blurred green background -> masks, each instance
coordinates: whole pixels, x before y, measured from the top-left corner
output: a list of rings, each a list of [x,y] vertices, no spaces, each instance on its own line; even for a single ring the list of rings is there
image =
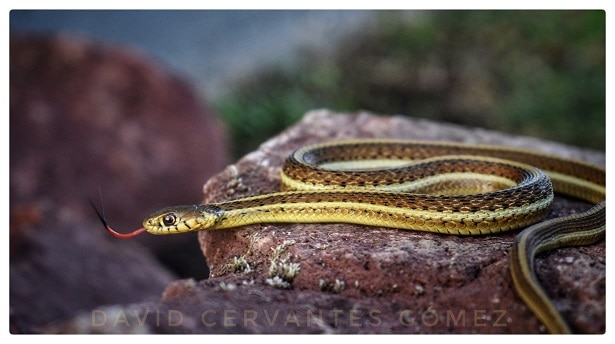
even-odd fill
[[[605,11],[444,11],[422,12],[420,16],[409,16],[408,12],[384,11],[377,14],[376,25],[346,39],[331,52],[322,54],[305,49],[296,63],[269,66],[238,81],[231,92],[213,102],[214,107],[227,123],[233,138],[233,154],[239,157],[295,122],[309,109],[328,108],[339,111],[354,111],[362,109],[381,114],[401,114],[499,130],[517,134],[533,136],[604,151],[605,147]]]

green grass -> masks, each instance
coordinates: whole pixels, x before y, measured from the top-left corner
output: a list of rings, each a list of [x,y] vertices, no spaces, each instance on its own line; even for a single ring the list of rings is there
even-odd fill
[[[276,66],[265,68],[239,83],[232,93],[213,104],[231,129],[235,157],[243,154],[298,120],[306,111],[316,108],[328,108],[340,111],[353,111],[362,109],[385,114],[402,114],[500,130],[518,134],[540,137],[579,146],[605,150],[605,11],[447,11],[425,12],[418,18],[409,20],[400,12],[379,12],[379,23],[375,29],[356,35],[339,45],[334,53],[324,56],[309,53],[291,66]]]

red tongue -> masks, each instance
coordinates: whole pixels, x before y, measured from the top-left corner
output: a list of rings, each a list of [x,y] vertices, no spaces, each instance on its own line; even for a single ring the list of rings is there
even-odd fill
[[[146,228],[140,228],[133,231],[125,234],[119,233],[112,229],[107,223],[104,217],[101,213],[96,207],[91,200],[90,203],[107,231],[109,233],[116,238],[123,239],[129,239],[134,237],[142,233],[147,231]]]
[[[146,232],[146,228],[140,228],[131,232],[123,234],[115,231],[109,226],[105,224],[105,227],[108,232],[115,237],[121,239],[129,239],[134,237],[144,232]]]

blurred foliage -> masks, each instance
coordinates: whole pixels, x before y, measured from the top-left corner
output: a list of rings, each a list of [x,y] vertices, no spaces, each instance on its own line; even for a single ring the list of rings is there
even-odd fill
[[[216,102],[215,106],[231,128],[236,156],[243,154],[296,121],[308,110],[318,108],[348,111],[363,109],[382,114],[402,114],[500,130],[518,134],[535,136],[601,150],[605,150],[605,11],[446,11],[424,12],[382,11],[378,13],[378,24],[338,45],[333,53],[320,55],[306,50],[294,65],[266,68],[238,83],[232,94]]]

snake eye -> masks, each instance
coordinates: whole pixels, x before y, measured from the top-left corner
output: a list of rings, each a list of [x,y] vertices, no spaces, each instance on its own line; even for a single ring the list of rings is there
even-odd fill
[[[162,220],[162,221],[165,226],[171,226],[175,224],[177,217],[174,213],[170,213],[165,215],[164,216]]]

